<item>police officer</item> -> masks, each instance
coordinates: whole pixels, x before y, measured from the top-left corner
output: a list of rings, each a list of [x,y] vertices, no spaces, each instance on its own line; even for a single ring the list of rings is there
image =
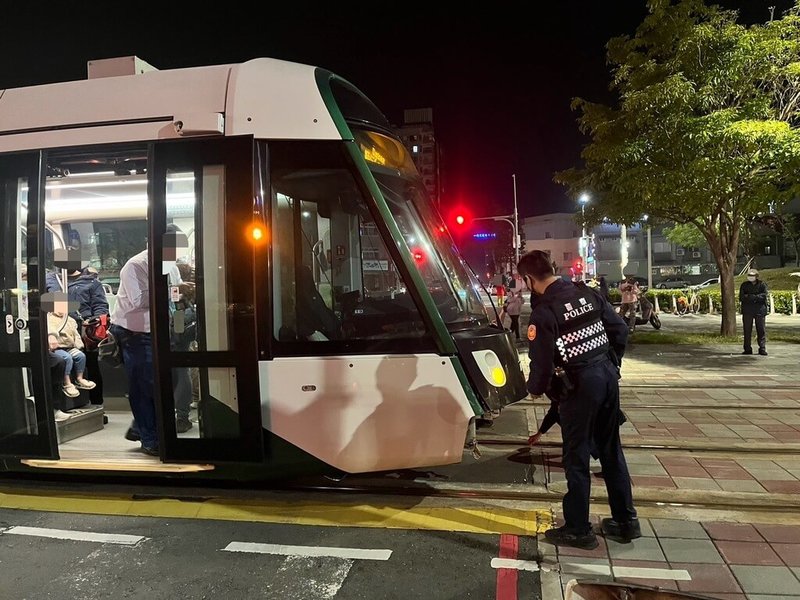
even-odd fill
[[[630,479],[620,440],[619,366],[628,336],[627,326],[600,294],[582,283],[568,282],[556,277],[547,253],[535,250],[523,256],[518,265],[518,272],[538,299],[534,302],[527,333],[531,363],[527,389],[534,397],[546,394],[558,398],[563,444],[563,460],[568,490],[563,499],[564,526],[546,531],[545,536],[550,543],[588,549],[596,548],[598,542],[589,522],[590,476],[589,464],[590,450],[594,438],[603,472],[613,518],[602,520],[602,529],[606,536],[625,542],[640,537],[641,531],[633,504]]]

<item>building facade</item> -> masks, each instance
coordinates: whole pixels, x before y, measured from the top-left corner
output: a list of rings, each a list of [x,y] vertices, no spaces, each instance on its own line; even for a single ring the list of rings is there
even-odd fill
[[[555,213],[525,218],[520,221],[519,227],[524,232],[525,246],[525,251],[541,250],[549,253],[558,270],[559,275],[570,275],[580,257],[579,245],[581,233],[581,228],[576,219],[576,215],[572,213]]]
[[[694,248],[681,246],[668,240],[664,234],[664,226],[650,227],[650,239],[648,251],[648,226],[639,224],[624,229],[618,224],[605,222],[587,231],[587,263],[582,265],[580,245],[581,235],[580,216],[576,213],[554,213],[522,219],[520,226],[526,237],[526,251],[537,249],[548,252],[560,275],[571,277],[583,270],[590,274],[604,276],[611,282],[620,281],[625,274],[647,278],[648,252],[652,255],[652,275],[654,283],[671,276],[681,276],[692,284],[716,276],[717,271],[713,256],[707,247]]]
[[[440,147],[437,143],[433,125],[433,108],[405,109],[403,123],[394,129],[410,153],[421,176],[425,186],[434,204],[439,207],[442,190],[440,174]]]

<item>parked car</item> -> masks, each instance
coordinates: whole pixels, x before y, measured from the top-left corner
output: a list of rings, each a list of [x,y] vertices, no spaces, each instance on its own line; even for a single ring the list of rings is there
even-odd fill
[[[689,286],[688,282],[683,279],[679,277],[667,277],[654,286],[659,289],[677,289],[686,288]]]
[[[695,291],[696,291],[710,287],[710,286],[719,285],[719,278],[711,278],[699,284],[693,285],[689,287]]]

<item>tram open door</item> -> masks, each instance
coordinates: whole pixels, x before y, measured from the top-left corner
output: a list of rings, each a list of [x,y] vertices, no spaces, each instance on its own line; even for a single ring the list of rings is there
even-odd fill
[[[41,304],[44,281],[43,265],[40,259],[44,236],[38,201],[42,179],[42,153],[35,152],[0,157],[0,218],[3,233],[0,237],[0,310],[2,314],[2,331],[0,335],[0,449],[0,457],[29,458],[57,458],[57,443],[53,410],[50,370],[44,345],[46,341],[46,322]]]
[[[253,139],[249,137],[155,143],[149,162],[154,168],[150,178],[150,256],[153,287],[151,306],[157,409],[160,413],[161,459],[166,461],[257,462],[264,459],[258,376],[258,340],[254,298],[257,272],[266,277],[266,265],[256,265],[257,248],[265,242],[262,216],[258,214],[253,182]],[[197,410],[197,425],[186,432],[178,432],[175,420],[191,401]]]

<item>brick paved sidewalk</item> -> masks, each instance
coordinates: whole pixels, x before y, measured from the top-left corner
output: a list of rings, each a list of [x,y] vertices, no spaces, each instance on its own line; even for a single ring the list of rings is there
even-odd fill
[[[698,522],[669,519],[641,519],[643,537],[626,544],[600,538],[600,545],[594,550],[588,551],[565,547],[555,548],[539,535],[539,549],[542,560],[543,600],[557,600],[561,589],[571,580],[619,581],[693,593],[729,600],[739,599],[760,600],[784,598],[800,598],[800,526],[773,525],[756,523]],[[594,525],[599,529],[599,517],[593,516]]]
[[[640,488],[655,488],[665,490],[687,491],[739,492],[761,494],[800,494],[800,457],[776,458],[758,458],[738,457],[717,458],[701,456],[697,457],[645,451],[625,451],[635,495]],[[546,486],[553,491],[562,492],[567,488],[560,449],[543,449],[533,460],[533,464],[541,469]],[[595,476],[593,486],[596,491],[603,488],[600,464],[592,460],[591,469]]]

